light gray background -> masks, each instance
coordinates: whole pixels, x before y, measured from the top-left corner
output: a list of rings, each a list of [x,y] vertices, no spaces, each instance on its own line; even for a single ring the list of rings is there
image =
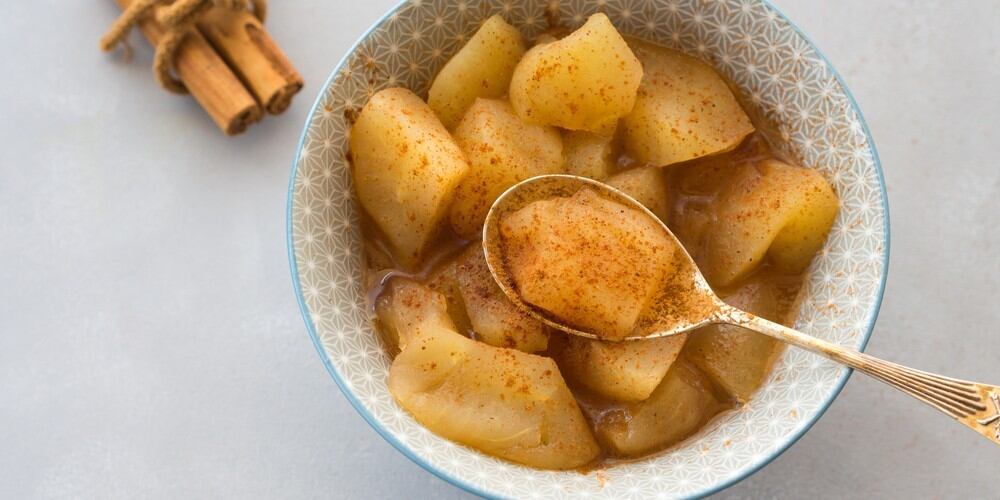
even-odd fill
[[[356,414],[328,376],[309,341],[293,297],[286,260],[284,215],[289,167],[305,116],[327,73],[355,39],[396,0],[369,0],[356,4],[316,0],[273,2],[269,29],[303,73],[308,85],[285,116],[269,118],[238,138],[223,138],[194,102],[159,91],[149,75],[150,51],[136,38],[137,54],[131,64],[99,52],[96,41],[118,12],[111,1],[4,1],[0,7],[0,47],[5,47],[0,98],[0,474],[0,498],[183,498],[187,497],[296,498],[463,497],[462,492],[427,473],[391,448]],[[1000,76],[1000,4],[990,1],[779,1],[780,7],[812,37],[845,77],[867,116],[885,167],[892,213],[892,261],[886,300],[869,352],[932,371],[1000,383],[1000,315],[997,311],[998,259]],[[857,375],[823,419],[794,447],[761,472],[724,493],[731,497],[999,497],[1000,449],[912,400]]]

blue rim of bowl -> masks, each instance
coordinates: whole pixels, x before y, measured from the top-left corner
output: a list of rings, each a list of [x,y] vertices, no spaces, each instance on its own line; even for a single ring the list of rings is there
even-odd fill
[[[286,243],[293,287],[298,305],[314,347],[327,370],[343,394],[355,409],[373,429],[402,454],[432,474],[445,481],[481,497],[488,498],[502,498],[462,479],[448,474],[426,461],[394,437],[374,416],[370,414],[347,386],[332,364],[323,347],[302,293],[294,247],[293,220],[294,193],[299,161],[311,121],[329,88],[345,63],[365,39],[389,18],[407,4],[409,0],[402,0],[371,25],[352,45],[330,73],[311,108],[299,140],[291,170],[286,211]],[[881,280],[875,303],[870,314],[859,350],[864,351],[873,332],[881,306],[887,280],[890,249],[890,217],[884,174],[876,146],[868,125],[855,98],[848,88],[843,78],[827,57],[804,31],[769,0],[759,0],[763,5],[773,11],[810,45],[834,76],[856,113],[869,145],[878,178],[884,216],[884,235]],[[844,388],[854,370],[845,367],[836,387],[822,404],[812,419],[796,431],[769,456],[749,467],[737,476],[688,497],[699,498],[717,493],[749,477],[776,459],[800,439],[825,413]]]

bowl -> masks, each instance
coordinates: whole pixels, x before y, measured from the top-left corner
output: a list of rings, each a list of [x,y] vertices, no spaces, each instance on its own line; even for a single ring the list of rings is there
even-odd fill
[[[787,348],[768,381],[748,405],[717,418],[692,439],[657,455],[591,473],[537,470],[499,460],[434,435],[419,424],[394,401],[386,386],[390,360],[373,328],[362,281],[364,254],[347,155],[349,122],[373,92],[388,86],[404,86],[424,96],[437,71],[487,17],[499,12],[530,39],[556,19],[560,24],[576,28],[592,13],[604,11],[623,34],[644,38],[689,53],[710,63],[735,84],[746,109],[768,136],[783,145],[780,152],[802,165],[822,171],[841,197],[842,208],[826,245],[809,269],[795,327],[805,332],[847,347],[863,349],[874,327],[887,273],[889,230],[884,181],[875,148],[858,106],[831,65],[805,35],[772,5],[760,0],[474,0],[412,0],[400,4],[375,23],[334,68],[307,120],[293,164],[289,189],[287,241],[294,289],[310,336],[323,362],[345,396],[374,429],[401,452],[437,476],[471,492],[487,497],[600,498],[694,497],[714,493],[750,475],[787,449],[815,423],[841,390],[851,371],[799,349]]]

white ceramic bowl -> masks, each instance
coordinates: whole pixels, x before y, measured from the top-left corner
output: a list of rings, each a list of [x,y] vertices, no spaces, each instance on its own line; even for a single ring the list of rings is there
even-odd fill
[[[547,27],[549,0],[411,0],[396,7],[373,26],[331,72],[308,119],[292,169],[288,208],[288,245],[293,282],[308,330],[331,375],[360,414],[391,444],[432,473],[474,493],[492,497],[644,498],[698,496],[713,493],[751,474],[785,450],[815,422],[841,390],[850,371],[799,349],[788,348],[765,386],[746,407],[722,416],[681,446],[637,462],[612,467],[600,475],[536,470],[495,459],[431,434],[395,403],[385,385],[390,361],[373,329],[362,286],[363,249],[346,153],[348,116],[360,109],[373,92],[388,86],[403,86],[424,94],[437,71],[487,17],[498,12],[530,38]],[[859,109],[834,69],[802,32],[769,3],[758,0],[557,0],[559,23],[576,27],[594,12],[605,11],[621,32],[677,48],[710,62],[740,88],[751,115],[798,163],[822,171],[841,197],[841,211],[825,247],[812,266],[796,326],[805,332],[845,346],[863,348],[875,323],[887,271],[889,230],[886,197],[875,148]]]

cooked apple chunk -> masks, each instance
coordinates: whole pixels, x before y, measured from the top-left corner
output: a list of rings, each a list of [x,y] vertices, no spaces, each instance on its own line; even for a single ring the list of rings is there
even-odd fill
[[[429,90],[428,103],[446,127],[450,129],[457,125],[465,112],[477,98],[499,98],[506,94],[515,67],[526,49],[519,31],[504,21],[500,15],[494,15],[485,21],[479,29],[459,51],[448,61],[435,78]]]
[[[415,338],[395,359],[389,372],[389,388],[396,400],[422,424],[439,435],[505,459],[543,469],[568,469],[582,466],[595,458],[599,450],[586,421],[552,359],[515,350],[495,347],[469,339],[453,331],[439,328]]]
[[[718,385],[740,402],[746,402],[757,389],[763,384],[783,346],[779,341],[758,333],[732,325],[711,325],[691,332],[685,350],[685,355]],[[780,302],[779,292],[770,279],[753,279],[742,286],[734,293],[723,297],[724,301],[733,306],[773,321],[780,321],[778,306]]]
[[[537,352],[547,349],[548,337],[544,324],[522,312],[510,301],[497,284],[489,270],[483,252],[482,245],[476,242],[463,252],[457,263],[456,272],[458,287],[477,340],[496,346],[512,348],[527,352]]]
[[[705,249],[700,264],[710,282],[715,286],[726,286],[745,276],[762,262],[767,254],[780,269],[790,272],[802,272],[822,246],[838,212],[838,199],[831,186],[818,171],[789,165],[776,160],[766,160],[755,168],[745,168],[727,187],[720,196],[716,213],[716,222],[711,224],[704,237]]]
[[[725,82],[712,67],[691,56],[646,42],[630,39],[629,44],[642,64],[644,73],[634,108],[623,120],[626,152],[642,163],[663,166],[729,150],[737,146],[745,136],[753,132],[754,127]]]
[[[376,302],[376,314],[389,343],[402,350],[413,340],[429,330],[436,329],[455,330],[455,326],[448,313],[448,304],[443,295],[411,280],[396,277],[390,283],[385,293],[380,296]]]
[[[585,187],[572,196],[535,201],[501,219],[500,233],[505,247],[505,258],[509,273],[523,300],[551,314],[557,321],[574,326],[609,340],[617,340],[630,335],[650,299],[658,292],[674,258],[673,243],[656,222],[640,211],[602,197]]]
[[[606,183],[629,195],[656,215],[662,221],[666,222],[669,216],[670,204],[669,195],[662,168],[658,167],[641,167],[627,170],[607,178]]]
[[[643,71],[642,66],[605,14],[599,13],[591,16],[584,25],[564,38],[535,46],[527,52],[515,68],[510,87],[510,100],[518,115],[528,122],[562,127],[567,129],[609,133],[618,119],[632,110]]]
[[[376,93],[363,108],[350,132],[350,145],[354,184],[361,204],[388,239],[395,255],[404,267],[412,269],[419,263],[427,244],[437,232],[457,185],[467,173],[469,166],[461,150],[428,106],[411,91],[401,88],[389,88]]]
[[[563,136],[563,141],[566,173],[590,178],[596,180],[601,180],[611,175],[615,169],[614,148],[614,139],[610,136],[605,136],[583,131],[567,131]]]
[[[677,361],[671,368],[660,384],[646,401],[627,404],[622,414],[614,415],[598,424],[598,438],[616,453],[623,456],[633,456],[665,447],[678,442],[691,435],[722,407],[711,390],[710,382],[695,368],[683,361]]]
[[[569,335],[562,349],[555,354],[555,358],[567,379],[576,384],[587,388],[602,396],[619,401],[639,401],[647,399],[660,382],[676,359],[685,341],[686,333],[662,338],[622,342],[606,342]]]
[[[559,132],[552,127],[526,124],[517,117],[507,102],[488,99],[477,99],[454,131],[455,138],[472,165],[469,173],[457,187],[450,212],[451,227],[461,236],[472,237],[480,232],[487,213],[494,200],[505,190],[520,181],[533,176],[560,172],[563,168],[562,143]]]
[[[452,259],[432,270],[425,283],[429,288],[442,294],[446,298],[448,314],[455,326],[457,331],[466,335],[471,335],[472,329],[471,322],[468,317],[458,284],[457,273],[458,264],[457,259]]]

